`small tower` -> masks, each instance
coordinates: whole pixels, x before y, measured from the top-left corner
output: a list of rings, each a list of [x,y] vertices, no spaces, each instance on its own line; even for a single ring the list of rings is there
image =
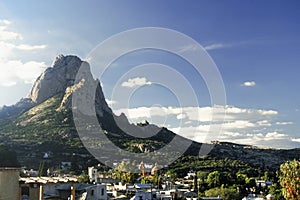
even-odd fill
[[[139,166],[139,170],[141,171],[141,176],[144,177],[145,177],[145,165],[143,161],[142,160]]]
[[[97,182],[98,174],[98,170],[96,168],[92,167],[88,167],[88,175],[91,183],[92,182]]]

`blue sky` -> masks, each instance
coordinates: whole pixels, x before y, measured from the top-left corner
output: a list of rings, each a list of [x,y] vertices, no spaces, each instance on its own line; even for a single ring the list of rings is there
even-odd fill
[[[59,54],[74,54],[84,59],[98,44],[114,34],[134,28],[147,27],[161,27],[176,30],[194,39],[205,48],[216,64],[223,79],[227,98],[227,117],[221,134],[218,139],[228,141],[280,148],[300,147],[300,122],[300,82],[299,78],[300,70],[300,38],[299,13],[300,3],[296,1],[189,1],[73,1],[17,1],[5,0],[0,2],[0,94],[1,92],[0,105],[11,105],[27,95],[35,78],[46,68],[50,66],[54,58]],[[122,57],[117,60],[101,80],[105,94],[110,101],[112,90],[118,81],[124,90],[131,86],[140,87],[129,100],[132,123],[144,118],[178,132],[187,137],[201,141],[209,126],[209,120],[210,97],[205,84],[201,77],[196,75],[187,63],[175,56],[165,52],[146,51]],[[152,83],[150,77],[137,74],[120,81],[121,75],[134,66],[151,62],[161,63],[173,67],[186,77],[192,85],[200,102],[197,108],[204,119],[199,119],[192,116],[196,105],[184,105],[182,113],[177,110],[180,106],[176,97],[168,89]],[[129,106],[115,100],[112,106],[116,113],[124,112]],[[172,76],[164,78],[172,81]],[[216,120],[213,125],[221,122]],[[153,73],[157,77],[162,75]],[[152,114],[145,114],[150,110]]]

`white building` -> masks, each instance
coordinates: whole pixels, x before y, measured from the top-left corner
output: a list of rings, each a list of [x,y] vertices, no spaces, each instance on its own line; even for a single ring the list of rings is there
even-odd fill
[[[97,182],[98,176],[98,170],[96,168],[92,167],[88,167],[88,175],[91,183],[92,182]]]
[[[78,199],[81,200],[107,200],[107,198],[106,185],[102,185],[98,184],[96,185],[91,185],[88,187],[86,187],[84,192],[82,193],[80,198]]]

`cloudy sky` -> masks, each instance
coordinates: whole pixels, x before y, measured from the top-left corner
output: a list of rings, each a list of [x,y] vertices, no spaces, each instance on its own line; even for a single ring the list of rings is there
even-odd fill
[[[26,97],[36,77],[51,64],[53,59],[59,54],[72,54],[86,60],[99,43],[116,34],[129,29],[145,27],[162,27],[180,32],[193,39],[203,47],[214,62],[222,78],[226,94],[226,103],[222,105],[213,105],[207,83],[203,77],[194,70],[192,65],[173,53],[147,49],[121,56],[111,64],[100,78],[106,98],[117,114],[123,112],[127,114],[131,122],[135,123],[144,119],[170,129],[186,137],[199,141],[219,140],[277,148],[289,148],[300,147],[300,75],[300,50],[299,1],[242,1],[175,1],[85,1],[38,1],[31,0],[25,1],[3,0],[0,5],[0,106],[13,104],[21,98]],[[178,46],[178,52],[193,53],[196,47],[192,45]],[[119,51],[121,47],[116,44],[107,49],[106,53]],[[222,124],[222,131],[217,133],[209,131]],[[184,101],[180,98],[191,99],[190,90],[197,101]],[[180,86],[182,80],[188,84]],[[225,109],[226,117],[222,115]]]

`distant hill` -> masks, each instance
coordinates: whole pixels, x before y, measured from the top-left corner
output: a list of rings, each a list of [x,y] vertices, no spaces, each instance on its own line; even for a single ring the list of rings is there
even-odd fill
[[[102,130],[100,134],[105,134],[115,145],[124,150],[137,153],[154,152],[162,148],[167,145],[173,145],[178,151],[173,154],[180,153],[181,144],[191,143],[191,146],[185,151],[185,155],[198,156],[200,148],[203,144],[192,141],[177,135],[169,130],[146,122],[136,125],[129,123],[127,117],[123,114],[116,116],[112,111],[105,100],[99,80],[94,80],[90,72],[89,65],[75,56],[67,56],[59,55],[54,61],[51,67],[45,70],[36,80],[28,97],[20,100],[16,105],[2,107],[0,111],[0,143],[4,144],[11,150],[15,151],[20,165],[32,168],[38,168],[41,162],[46,162],[48,167],[59,167],[62,162],[73,162],[72,169],[78,171],[85,168],[90,165],[97,163],[97,161],[86,149],[79,138],[72,112],[72,97],[75,91],[81,90],[90,84],[94,86],[95,90],[95,100],[94,100],[96,116]],[[300,159],[300,149],[287,150],[263,149],[247,145],[220,142],[216,142],[208,145],[214,145],[213,149],[208,156],[202,157],[202,159],[208,158],[221,159],[227,158],[234,160],[238,160],[255,166],[276,168],[283,162],[295,158]],[[78,70],[83,66],[86,72],[83,78],[76,82],[76,77]],[[125,132],[146,134],[154,136],[145,138],[137,138]],[[100,145],[106,145],[105,144],[94,144],[89,147],[95,149]],[[88,95],[81,97],[90,102]],[[176,143],[170,143],[175,137],[178,139]],[[84,115],[78,111],[77,114]],[[105,156],[105,152],[101,152]]]

